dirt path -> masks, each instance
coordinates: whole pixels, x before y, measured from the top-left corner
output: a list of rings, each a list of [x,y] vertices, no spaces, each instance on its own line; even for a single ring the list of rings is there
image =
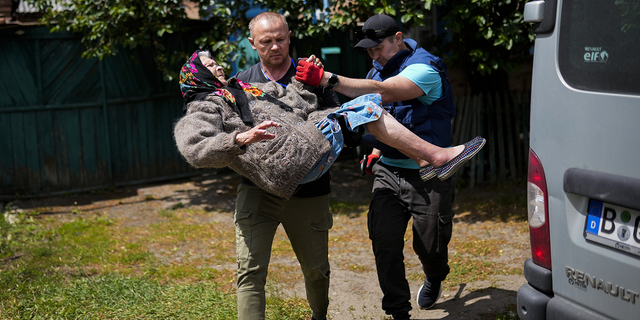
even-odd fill
[[[510,272],[494,274],[485,279],[469,281],[459,284],[448,284],[443,290],[443,296],[432,310],[420,311],[413,300],[414,309],[411,313],[413,319],[481,319],[483,315],[504,311],[508,305],[516,303],[516,291],[525,281],[521,274],[514,274],[521,270],[524,260],[530,256],[526,222],[518,222],[493,216],[487,217],[479,210],[475,211],[463,206],[470,201],[477,202],[479,198],[490,207],[492,202],[501,201],[496,191],[477,189],[458,192],[454,234],[450,254],[463,259],[461,266],[467,261],[483,260],[484,264],[495,264]],[[233,229],[233,212],[236,186],[239,180],[237,174],[227,172],[216,175],[211,174],[192,179],[162,184],[119,189],[112,192],[77,194],[71,196],[21,200],[10,205],[25,210],[40,208],[41,212],[63,218],[72,218],[74,210],[87,213],[100,212],[123,221],[127,226],[143,226],[157,221],[159,211],[179,207],[201,208],[212,213],[202,222],[221,221]],[[330,259],[332,266],[329,315],[331,319],[385,319],[384,312],[380,309],[381,293],[375,272],[374,261],[366,231],[366,207],[369,201],[372,178],[359,176],[356,160],[340,161],[332,169],[332,197],[335,201],[361,204],[359,215],[334,215],[334,226],[331,233]],[[411,247],[410,231],[405,248],[407,271],[414,297],[421,284],[421,266]],[[291,284],[270,284],[287,295],[305,297],[301,276],[293,271]],[[479,254],[457,251],[474,241],[490,241],[499,247],[499,253]],[[280,259],[275,255],[270,267],[298,265],[295,259]],[[235,263],[218,267],[235,271]],[[286,240],[286,236],[280,231],[276,237]],[[337,239],[352,239],[347,243]]]
[[[344,267],[356,262],[361,265],[374,265],[374,258],[367,238],[366,213],[356,218],[349,218],[341,216],[334,218],[333,234],[343,232],[358,232],[361,239],[366,239],[358,252],[349,256],[332,256],[332,271],[330,315],[335,319],[384,319],[384,313],[380,307],[382,296],[377,280],[375,270],[359,273]],[[439,301],[431,310],[419,310],[417,304],[413,301],[412,319],[481,319],[483,315],[504,311],[506,306],[516,303],[516,294],[519,287],[526,282],[522,274],[516,275],[495,275],[486,280],[475,281],[445,288]],[[487,258],[509,269],[521,269],[525,259],[530,257],[528,233],[525,223],[510,223],[495,219],[484,219],[480,216],[474,216],[475,212],[470,212],[457,208],[452,243],[463,243],[468,240],[487,239],[503,241],[499,256]],[[353,164],[342,163],[332,168],[332,184],[333,197],[342,201],[363,201],[368,204],[372,179],[368,177],[361,178]],[[421,280],[410,280],[423,273],[419,261],[411,247],[411,233],[409,229],[404,252],[406,269],[412,291],[413,297],[422,285]],[[488,190],[464,191],[458,193],[456,203],[461,204],[470,199],[485,198],[487,203],[498,201],[500,195]],[[456,253],[455,249],[450,251],[450,256]],[[526,216],[526,211],[521,213]],[[298,290],[303,290],[301,285]],[[359,188],[353,188],[354,184]]]

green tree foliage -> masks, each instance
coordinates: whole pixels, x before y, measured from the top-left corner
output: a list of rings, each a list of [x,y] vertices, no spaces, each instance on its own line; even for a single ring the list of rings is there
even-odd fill
[[[358,21],[363,21],[373,13],[384,13],[399,19],[405,27],[424,26],[425,16],[430,15],[432,9],[437,11],[437,21],[446,30],[446,35],[440,34],[437,38],[423,39],[423,43],[429,43],[435,53],[444,57],[448,64],[461,66],[469,77],[472,90],[481,91],[500,89],[506,89],[508,85],[507,75],[520,64],[522,57],[527,55],[532,46],[534,38],[529,25],[523,22],[524,0],[466,0],[454,1],[432,0],[409,0],[401,1],[377,0],[357,1],[339,0],[336,4],[336,9],[329,23],[333,27],[353,26]]]
[[[453,37],[445,46],[456,56],[456,60],[461,60],[460,56],[470,57],[470,61],[477,71],[483,74],[488,74],[501,67],[508,69],[513,68],[509,58],[514,52],[518,54],[529,50],[534,37],[528,25],[523,23],[523,1],[507,0],[477,0],[445,4],[442,8],[442,14],[445,18],[445,25]]]
[[[42,21],[53,31],[66,31],[80,34],[82,43],[87,47],[82,57],[96,57],[101,59],[118,53],[118,48],[152,47],[155,61],[170,81],[178,73],[167,68],[182,64],[190,53],[174,49],[170,53],[166,47],[167,39],[192,30],[193,22],[187,18],[182,0],[157,0],[153,1],[133,0],[26,0],[26,2],[36,7],[43,14]],[[198,31],[199,35],[195,41],[199,47],[212,47],[221,62],[226,61],[237,47],[234,43],[229,43],[229,36],[246,27],[247,23],[243,13],[250,6],[243,0],[218,3],[214,1],[199,1],[202,15],[206,18],[206,32]]]
[[[244,35],[248,29],[247,11],[253,4],[286,14],[294,38],[307,39],[311,43],[327,34],[330,30],[353,31],[372,14],[384,13],[396,18],[407,27],[424,25],[426,16],[431,15],[431,10],[438,10],[438,20],[449,34],[445,39],[428,39],[437,53],[446,57],[450,65],[460,64],[472,75],[485,76],[508,73],[518,61],[519,54],[528,52],[532,44],[533,36],[528,25],[523,22],[523,8],[525,0],[464,0],[447,2],[440,0],[329,0],[329,9],[324,9],[323,0],[229,0],[225,1],[199,0],[201,18],[210,23],[210,27],[197,38],[196,42],[199,47],[211,47],[220,62],[238,59],[238,55],[230,56],[237,48],[237,44],[229,40],[232,36]],[[25,0],[36,6],[44,13],[43,21],[54,31],[63,30],[82,34],[82,41],[87,46],[84,56],[103,58],[117,53],[118,46],[132,48],[142,46],[155,48],[155,58],[160,66],[174,65],[179,61],[183,61],[188,53],[167,51],[163,39],[169,35],[188,31],[189,21],[185,13],[182,0]],[[65,5],[66,10],[53,11],[53,4]],[[164,74],[172,73],[165,69]]]
[[[521,58],[527,55],[532,46],[534,37],[529,25],[523,22],[524,1],[510,0],[469,0],[446,3],[439,9],[439,14],[450,37],[446,39],[438,39],[439,46],[444,51],[450,54],[451,60],[456,64],[462,66],[469,76],[472,90],[492,91],[498,88],[506,88],[508,74],[520,64]]]

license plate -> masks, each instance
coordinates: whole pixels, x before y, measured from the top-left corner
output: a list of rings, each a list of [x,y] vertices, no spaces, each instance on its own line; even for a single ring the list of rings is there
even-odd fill
[[[596,200],[590,200],[584,236],[588,240],[625,252],[638,256],[640,256],[640,211],[630,209]]]

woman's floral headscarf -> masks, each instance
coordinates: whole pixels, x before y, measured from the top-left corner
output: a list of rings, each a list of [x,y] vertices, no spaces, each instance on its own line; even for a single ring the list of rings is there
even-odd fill
[[[187,106],[191,101],[204,99],[208,95],[212,93],[221,97],[232,106],[245,122],[252,122],[251,114],[246,103],[242,103],[238,104],[232,93],[226,89],[213,73],[203,65],[198,53],[202,51],[197,49],[182,67],[180,73],[180,86],[183,97],[185,101],[183,105],[183,115],[187,110]],[[257,97],[265,96],[262,90],[233,78],[230,78],[228,88],[241,89]]]

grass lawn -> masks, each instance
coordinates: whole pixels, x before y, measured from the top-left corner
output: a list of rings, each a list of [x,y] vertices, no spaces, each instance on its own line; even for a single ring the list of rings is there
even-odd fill
[[[236,278],[232,272],[216,270],[215,265],[224,262],[235,263],[234,253],[235,247],[233,231],[222,232],[214,225],[201,225],[190,223],[191,218],[212,213],[183,209],[168,214],[160,212],[164,217],[157,223],[138,228],[122,226],[120,222],[98,215],[88,215],[78,212],[75,218],[65,221],[44,216],[35,211],[11,215],[12,224],[3,217],[0,222],[0,319],[237,319],[235,293],[232,284]],[[276,295],[269,297],[267,315],[269,319],[300,319],[310,313],[305,300],[296,298],[284,300]],[[187,250],[182,261],[162,261],[165,254],[177,251],[179,246],[206,246],[210,256],[190,257]]]
[[[0,319],[236,319],[235,272],[235,236],[232,222],[208,219],[215,214],[233,215],[228,212],[215,212],[189,207],[178,206],[172,209],[158,208],[146,224],[131,224],[96,210],[86,212],[80,206],[63,215],[44,213],[35,210],[0,214]],[[447,282],[453,286],[484,279],[496,274],[521,274],[522,268],[506,268],[505,263],[487,262],[485,257],[501,255],[506,241],[481,235],[498,230],[490,221],[516,227],[526,233],[525,197],[502,197],[488,202],[486,197],[470,198],[459,202],[457,223],[469,223],[468,219],[485,219],[484,230],[451,243],[450,265],[452,270]],[[294,297],[279,290],[279,284],[301,283],[302,279],[286,236],[279,235],[275,239],[272,254],[285,264],[272,263],[268,284],[267,319],[310,319],[311,312],[304,297]],[[346,256],[358,246],[370,246],[366,231],[366,212],[368,204],[331,201],[331,211],[338,217],[358,224],[359,233],[343,232],[337,226],[329,236],[334,253],[342,253]],[[330,257],[334,266],[356,272],[373,272],[374,265],[360,265]],[[514,304],[507,312],[483,314],[483,319],[516,319]],[[422,274],[408,274],[410,280],[420,281]],[[153,202],[154,197],[147,196],[140,201]]]

